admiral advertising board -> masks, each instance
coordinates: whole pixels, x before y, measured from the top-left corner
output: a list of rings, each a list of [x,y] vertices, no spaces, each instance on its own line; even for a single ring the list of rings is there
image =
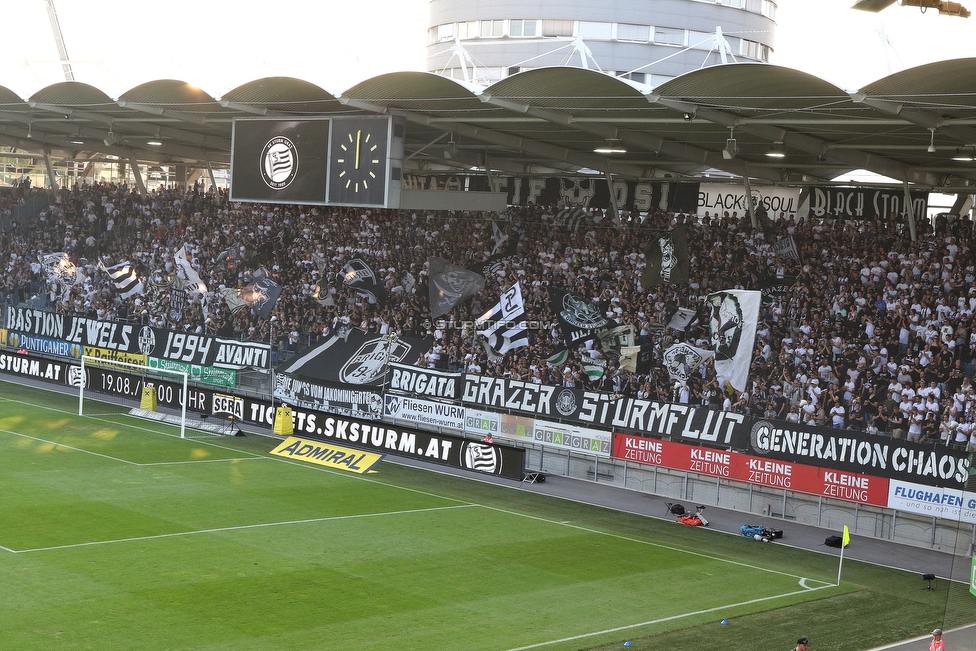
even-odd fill
[[[386,394],[384,398],[384,415],[391,418],[427,426],[462,431],[465,426],[465,407],[429,400],[422,400],[406,396]]]

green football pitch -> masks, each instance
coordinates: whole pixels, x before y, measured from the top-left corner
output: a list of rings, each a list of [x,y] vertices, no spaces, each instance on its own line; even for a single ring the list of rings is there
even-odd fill
[[[175,428],[122,415],[78,417],[76,397],[0,382],[0,648],[18,651],[64,649],[130,650],[418,650],[617,649],[721,648],[725,649],[790,648],[798,635],[808,635],[820,649],[863,649],[914,636],[968,615],[947,613],[953,591],[967,589],[940,581],[936,592],[919,590],[917,575],[846,561],[842,583],[836,587],[837,558],[543,496],[530,491],[383,462],[370,475],[356,475],[269,455],[277,440],[259,436],[180,439]]]

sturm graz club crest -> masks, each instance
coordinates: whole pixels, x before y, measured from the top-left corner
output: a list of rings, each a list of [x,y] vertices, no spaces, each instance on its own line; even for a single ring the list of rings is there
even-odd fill
[[[556,397],[555,406],[557,412],[564,416],[570,416],[575,413],[577,405],[575,396],[571,390],[567,389],[563,389]]]
[[[275,190],[281,190],[290,185],[297,175],[299,161],[297,149],[289,138],[282,136],[275,136],[263,148],[260,160],[260,166],[262,178],[269,187]]]
[[[671,377],[686,382],[689,378],[694,370],[698,369],[704,358],[701,354],[696,351],[694,347],[682,343],[669,348],[664,354],[664,365],[668,370]]]
[[[562,302],[561,318],[576,328],[589,329],[603,328],[609,325],[610,320],[601,313],[599,309],[592,301],[588,301],[581,296],[566,292],[563,297]]]
[[[381,337],[364,342],[354,355],[344,364],[339,373],[339,378],[341,382],[352,384],[370,384],[380,379],[385,373],[389,363],[403,361],[411,349],[411,345],[394,336],[392,337]]]
[[[755,422],[751,429],[750,436],[750,441],[752,450],[755,454],[764,455],[770,453],[770,441],[772,437],[773,427],[771,423],[765,420],[760,420]]]
[[[147,355],[151,355],[155,349],[156,343],[155,334],[152,328],[148,326],[144,326],[140,331],[138,338],[138,346],[141,353]]]
[[[485,473],[497,474],[500,469],[500,460],[497,449],[493,445],[474,442],[468,442],[463,452],[462,458],[465,467],[469,469]]]
[[[708,300],[711,310],[711,316],[710,325],[716,360],[732,360],[735,356],[740,342],[743,325],[743,316],[741,306],[737,297],[729,292],[717,292],[709,296]]]

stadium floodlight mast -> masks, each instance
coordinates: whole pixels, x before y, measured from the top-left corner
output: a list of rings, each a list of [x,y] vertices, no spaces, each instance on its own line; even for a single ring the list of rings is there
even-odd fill
[[[180,430],[180,438],[186,438],[186,406],[188,394],[188,372],[151,367],[146,365],[105,359],[86,355],[81,356],[80,378],[78,382],[79,392],[78,416],[84,416],[84,409],[87,379],[88,375],[86,367],[91,366],[104,370],[116,370],[131,375],[142,376],[144,389],[146,377],[154,377],[160,379],[166,376],[170,376],[181,385],[179,426]],[[133,387],[130,385],[125,387],[125,393],[118,392],[121,387],[116,387],[114,391],[109,390],[109,395],[119,398],[141,400],[141,389],[135,397],[132,393]]]

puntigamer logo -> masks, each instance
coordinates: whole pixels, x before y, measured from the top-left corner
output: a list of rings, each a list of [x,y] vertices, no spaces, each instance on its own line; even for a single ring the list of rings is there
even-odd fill
[[[299,163],[297,149],[290,139],[283,136],[275,136],[264,147],[261,155],[260,164],[262,178],[269,187],[275,190],[285,189],[296,177]]]

